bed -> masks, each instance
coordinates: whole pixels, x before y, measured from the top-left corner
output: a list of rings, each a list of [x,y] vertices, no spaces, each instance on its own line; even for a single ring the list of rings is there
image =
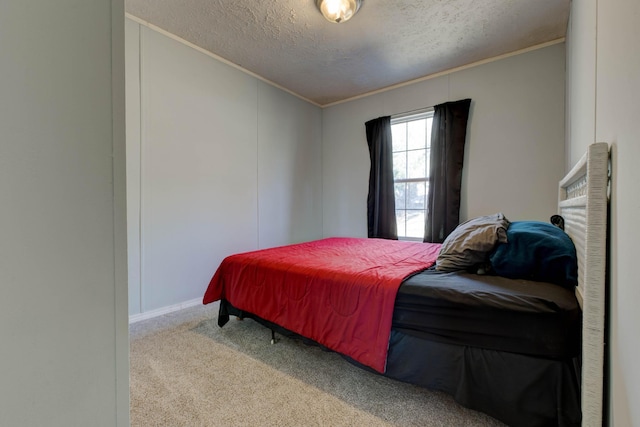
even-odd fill
[[[463,406],[480,411],[513,426],[593,426],[602,424],[608,162],[608,145],[601,143],[590,145],[586,154],[559,184],[558,214],[549,225],[533,221],[509,222],[501,213],[474,219],[460,225],[442,245],[365,239],[334,238],[232,255],[223,261],[210,282],[202,302],[221,301],[218,322],[222,328],[231,316],[252,318],[276,332],[305,339],[339,353],[361,367],[392,378],[450,394]],[[531,248],[541,244],[540,232],[563,238],[563,254],[545,255],[545,263],[532,263]],[[450,267],[464,261],[474,269]],[[476,246],[460,248],[452,249],[459,241]]]

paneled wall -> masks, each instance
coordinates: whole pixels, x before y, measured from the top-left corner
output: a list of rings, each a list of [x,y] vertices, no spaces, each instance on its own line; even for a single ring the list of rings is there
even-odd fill
[[[565,85],[565,46],[561,43],[470,68],[323,109],[323,213],[324,235],[366,236],[366,201],[368,188],[369,158],[364,125],[366,121],[380,116],[397,114],[464,98],[472,98],[465,153],[461,210],[461,220],[501,211],[511,220],[529,219],[547,221],[556,211],[558,182],[564,174],[564,146],[565,126],[564,107]]]
[[[321,109],[176,40],[131,20],[127,20],[128,80],[128,122],[130,132],[128,142],[129,225],[130,267],[130,314],[143,313],[201,298],[213,273],[223,258],[234,253],[321,237]]]
[[[0,2],[0,338],[0,426],[71,426],[129,426],[128,351],[125,183],[124,1],[120,0],[97,0],[89,2],[36,0]]]
[[[466,97],[473,98],[464,172],[461,219],[501,211],[510,218],[547,220],[556,208],[558,181],[564,173],[564,47],[561,43],[323,109],[304,101],[156,31],[128,19],[127,26],[129,134],[128,139],[130,314],[138,314],[200,298],[209,278],[224,256],[236,252],[336,235],[366,236],[366,200],[369,162],[363,122],[381,115],[400,113]]]
[[[638,337],[640,290],[637,271],[637,248],[640,235],[638,216],[640,209],[640,169],[637,164],[640,157],[640,54],[638,46],[640,39],[640,3],[636,0],[589,0],[571,3],[571,15],[568,36],[567,64],[570,108],[566,111],[573,130],[567,142],[567,151],[572,154],[568,166],[575,164],[590,142],[608,142],[611,147],[611,194],[608,277],[609,287],[609,328],[607,351],[607,408],[608,424],[615,427],[640,426],[640,366],[637,361],[640,356],[640,341]]]

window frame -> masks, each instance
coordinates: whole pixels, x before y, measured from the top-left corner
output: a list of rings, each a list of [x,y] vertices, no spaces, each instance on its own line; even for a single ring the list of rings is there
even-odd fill
[[[407,123],[412,121],[433,119],[434,111],[434,107],[422,109],[391,116],[391,127],[400,123]],[[394,176],[394,188],[397,183],[410,183],[414,182],[423,183],[423,181],[428,188],[429,180],[429,169],[427,166],[425,178],[406,178],[396,179]],[[431,135],[425,135],[425,161],[428,166],[429,164],[428,153],[430,153]],[[398,239],[401,240],[422,242],[424,239],[424,233],[422,237],[400,236],[400,228],[398,225]],[[428,190],[425,195],[425,205],[423,209],[425,221],[426,221],[427,212],[426,199],[428,196]],[[391,151],[394,153],[407,152],[417,150],[408,148],[408,140],[405,150],[397,151]],[[404,211],[415,210],[421,210],[419,209],[407,209],[405,202],[405,208],[400,210]],[[405,228],[402,233],[406,233],[406,223]],[[398,210],[396,207],[396,219],[397,215]]]

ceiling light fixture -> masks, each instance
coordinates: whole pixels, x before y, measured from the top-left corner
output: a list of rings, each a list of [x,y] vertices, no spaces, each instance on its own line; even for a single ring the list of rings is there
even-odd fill
[[[363,0],[316,0],[316,5],[327,20],[334,23],[340,23],[345,22],[354,16],[361,6]]]

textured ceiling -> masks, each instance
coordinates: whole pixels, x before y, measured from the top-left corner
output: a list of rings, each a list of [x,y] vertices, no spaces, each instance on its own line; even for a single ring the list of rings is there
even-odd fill
[[[570,0],[364,0],[359,13],[346,23],[334,24],[325,20],[315,6],[315,0],[125,0],[128,13],[173,34],[320,105],[328,104],[447,70],[565,37]]]

